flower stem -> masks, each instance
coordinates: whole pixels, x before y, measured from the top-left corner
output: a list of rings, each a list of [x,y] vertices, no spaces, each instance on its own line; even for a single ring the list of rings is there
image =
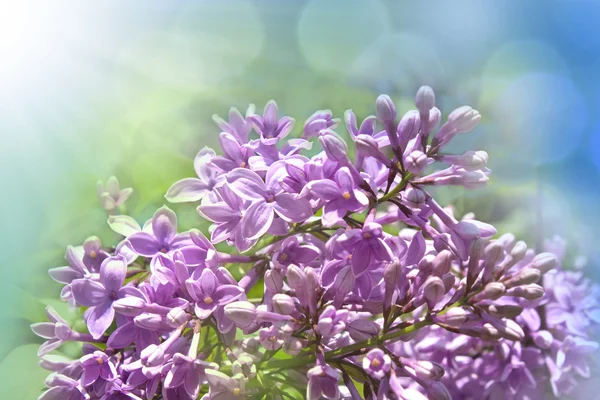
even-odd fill
[[[400,192],[406,188],[412,175],[412,173],[406,173],[408,174],[404,175],[400,183],[389,192],[388,193],[377,200],[377,203],[382,203],[397,196]]]

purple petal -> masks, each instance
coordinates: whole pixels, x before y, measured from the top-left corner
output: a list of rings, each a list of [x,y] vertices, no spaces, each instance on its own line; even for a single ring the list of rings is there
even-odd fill
[[[127,241],[128,240],[131,246],[130,247],[138,254],[145,257],[151,257],[155,255],[161,251],[161,244],[157,241],[155,237],[150,234],[146,232],[138,232],[128,237]]]
[[[108,224],[112,230],[121,235],[127,237],[137,232],[141,231],[141,228],[137,221],[131,217],[126,215],[119,215],[117,216],[109,216],[108,220]]]
[[[88,271],[83,262],[82,258],[76,252],[75,248],[72,246],[68,246],[67,251],[66,249],[65,257],[70,265],[73,269],[79,272],[83,275]]]
[[[273,208],[282,219],[288,222],[301,222],[309,218],[313,215],[312,209],[309,201],[304,198],[297,199],[293,196],[287,193],[282,193],[275,196],[275,201],[273,204]]]
[[[236,138],[231,134],[226,132],[222,132],[219,137],[219,140],[224,153],[228,157],[232,160],[237,160],[241,161],[242,157],[240,149],[240,145]],[[237,167],[241,167],[241,165],[237,165]]]
[[[99,378],[100,374],[100,365],[95,364],[97,365],[91,365],[87,367],[83,370],[83,373],[81,379],[81,383],[83,386],[87,386],[92,384]]]
[[[125,258],[121,256],[107,258],[100,267],[100,281],[109,292],[116,292],[123,286],[127,271],[127,264]]]
[[[343,202],[339,200],[333,200],[333,201],[326,203],[323,210],[322,222],[325,227],[330,227],[334,225],[339,221],[342,220],[345,215],[347,210],[342,206]]]
[[[116,329],[110,336],[107,342],[107,346],[113,348],[118,349],[122,349],[127,347],[133,343],[135,339],[136,333],[138,329],[133,322],[129,322]]]
[[[277,105],[275,101],[271,100],[266,104],[264,111],[263,116],[264,125],[265,129],[270,129],[268,128],[274,129],[278,126],[279,114]]]
[[[215,171],[210,167],[210,160],[217,155],[214,150],[205,146],[196,156],[194,160],[194,168],[198,176],[203,182],[208,183],[213,176],[215,175]]]
[[[340,188],[334,181],[327,179],[320,180],[312,181],[308,184],[308,188],[314,197],[328,201],[334,200],[340,198],[342,195]]]
[[[246,211],[241,221],[242,225],[242,233],[245,238],[251,240],[258,238],[267,232],[273,221],[274,215],[272,203],[267,203],[263,201],[259,201],[252,204]]]
[[[152,228],[154,235],[159,243],[164,244],[170,243],[177,233],[177,218],[175,213],[167,207],[163,206],[155,213],[152,219]]]
[[[382,240],[374,240],[370,242],[371,249],[376,257],[381,260],[390,261],[393,259],[393,254],[391,250],[387,244]]]
[[[343,167],[337,171],[335,175],[335,179],[340,188],[343,193],[352,193],[354,190],[354,182],[351,173],[347,167]]]
[[[407,266],[417,264],[423,257],[425,253],[426,248],[426,244],[423,236],[420,230],[414,234],[405,257],[405,263]]]
[[[112,301],[107,301],[90,309],[90,312],[87,318],[87,325],[90,332],[95,339],[99,339],[110,326],[114,318],[114,310],[112,307]]]
[[[185,374],[184,388],[188,395],[193,399],[197,398],[199,392],[201,380],[201,376],[200,372],[193,369],[190,369],[187,374]]]
[[[221,202],[212,204],[202,205],[197,208],[198,212],[207,219],[213,222],[222,223],[228,222],[235,218],[239,218],[239,211],[235,211],[230,208],[225,202]]]
[[[367,270],[370,264],[372,256],[371,248],[362,241],[355,249],[352,254],[352,269],[355,276],[357,277],[361,274]]]
[[[44,322],[40,323],[35,323],[31,325],[31,328],[34,333],[39,336],[45,339],[51,339],[55,337],[55,327],[54,323],[47,322]]]
[[[64,342],[63,340],[55,339],[50,339],[42,344],[39,349],[37,353],[38,357],[41,357],[59,348]]]
[[[267,198],[267,191],[266,186],[262,179],[253,171],[242,168],[236,168],[227,174],[227,181],[229,184],[229,188],[240,197],[247,200],[261,200]]]
[[[269,166],[265,179],[267,190],[271,192],[276,192],[281,190],[281,186],[279,182],[286,174],[287,172],[285,168],[285,161],[277,161]]]
[[[236,300],[244,293],[243,289],[237,286],[231,285],[223,285],[217,289],[214,293],[213,300],[217,302],[220,305],[224,305]]]
[[[201,200],[209,191],[209,185],[196,178],[185,178],[176,182],[170,187],[165,195],[165,197],[170,203],[193,202]]]
[[[83,277],[83,275],[69,266],[53,268],[48,271],[51,278],[57,282],[64,284],[70,284],[73,280],[78,279]]]
[[[219,282],[218,281],[214,273],[209,269],[207,268],[202,271],[199,282],[202,293],[206,296],[212,296]]]
[[[108,297],[107,291],[101,283],[88,279],[78,279],[73,281],[71,285],[73,296],[77,304],[87,307],[98,305],[105,301]]]

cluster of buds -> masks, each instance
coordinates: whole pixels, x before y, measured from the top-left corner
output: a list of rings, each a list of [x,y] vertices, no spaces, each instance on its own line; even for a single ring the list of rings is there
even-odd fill
[[[143,226],[128,215],[115,215],[125,196],[113,179],[99,197],[110,215],[108,225],[124,238],[109,249],[92,237],[80,248],[67,249],[68,266],[50,270],[51,277],[65,286],[60,297],[74,307],[85,307],[84,317],[89,333],[76,332],[50,308],[50,322],[33,325],[34,332],[48,340],[40,349],[41,364],[53,373],[40,399],[231,399],[290,398],[451,399],[447,377],[454,366],[419,349],[432,341],[448,344],[449,335],[480,343],[477,348],[503,346],[505,359],[530,334],[520,318],[529,305],[543,300],[542,276],[556,266],[556,257],[550,253],[535,254],[509,233],[494,240],[495,228],[468,215],[458,220],[451,207],[441,207],[429,192],[431,186],[456,185],[474,189],[488,182],[487,152],[473,150],[457,156],[442,151],[456,135],[470,132],[480,121],[479,113],[467,105],[454,110],[443,124],[431,87],[421,87],[415,98],[416,108],[400,118],[390,97],[382,94],[376,100],[376,114],[360,122],[350,109],[343,118],[357,156],[350,160],[348,145],[336,130],[340,122],[328,109],[315,112],[304,124],[301,138],[285,139],[295,126],[292,117],[280,117],[276,102],[270,101],[260,116],[250,106],[245,116],[232,107],[228,122],[215,116],[223,154],[204,147],[193,160],[197,177],[176,181],[164,196],[171,202],[199,202],[198,213],[212,223],[209,238],[198,230],[179,232],[176,214],[163,206]],[[49,354],[68,341],[85,342],[81,359],[57,362]],[[311,157],[304,155],[317,141],[322,151]],[[460,345],[447,346],[448,357],[461,354]],[[540,332],[535,339],[551,347],[547,334]],[[446,169],[435,169],[435,161],[449,165]]]

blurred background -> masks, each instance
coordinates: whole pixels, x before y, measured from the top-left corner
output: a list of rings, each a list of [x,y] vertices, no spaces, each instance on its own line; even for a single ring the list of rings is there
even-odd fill
[[[2,278],[0,285],[0,376],[4,399],[36,399],[47,373],[36,366],[39,341],[28,328],[31,322],[45,320],[44,305],[51,304],[64,314],[66,309],[57,298],[61,287],[46,275],[49,268],[63,265],[66,245],[80,245],[88,236],[98,235],[107,246],[116,244],[96,196],[96,182],[116,174],[123,186],[136,189],[128,204],[128,212],[142,222],[165,202],[163,195],[172,182],[193,175],[192,158],[203,146],[216,146],[219,131],[210,118],[214,113],[225,116],[232,105],[244,110],[252,102],[260,112],[268,99],[276,99],[282,113],[296,118],[295,134],[299,134],[304,120],[317,109],[329,108],[339,117],[350,107],[362,118],[373,113],[376,95],[386,92],[395,100],[400,113],[410,110],[418,86],[433,86],[444,117],[459,105],[471,105],[483,114],[482,124],[472,133],[458,137],[450,149],[459,152],[482,149],[489,153],[492,178],[489,187],[479,191],[447,190],[438,193],[443,204],[454,204],[459,214],[473,210],[478,218],[526,240],[532,246],[558,234],[569,242],[568,261],[585,254],[590,275],[597,271],[600,179],[600,83],[600,3],[594,0],[494,2],[467,0],[417,2],[344,0],[279,1],[270,0],[82,2],[57,0],[52,2],[6,1],[0,5],[0,125]],[[203,225],[193,205],[176,206],[182,230]]]

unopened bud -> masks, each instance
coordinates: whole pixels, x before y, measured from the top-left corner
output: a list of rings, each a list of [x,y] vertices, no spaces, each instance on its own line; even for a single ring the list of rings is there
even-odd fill
[[[295,309],[295,305],[293,300],[289,295],[283,294],[278,293],[273,296],[272,300],[273,306],[273,310],[277,313],[284,315],[290,315]]]
[[[487,310],[490,314],[496,317],[501,318],[514,318],[521,314],[523,310],[522,306],[516,305],[498,305],[494,304],[489,306]]]
[[[432,263],[433,273],[439,276],[442,276],[450,272],[453,255],[449,250],[441,250],[435,257]]]
[[[282,291],[283,287],[283,279],[280,271],[272,269],[265,272],[264,281],[266,289],[273,293],[278,293]]]
[[[357,150],[362,156],[367,157],[372,157],[376,159],[388,167],[392,166],[391,165],[391,160],[383,153],[379,150],[379,146],[377,140],[371,136],[361,134],[356,137],[355,143]]]
[[[415,174],[419,174],[427,167],[428,163],[428,159],[427,155],[422,152],[423,151],[415,150],[405,157],[404,162],[405,167],[411,172]]]
[[[348,159],[348,149],[346,144],[340,136],[331,129],[326,129],[320,137],[319,136],[319,141],[328,158],[332,161],[339,162],[337,163],[345,164]]]
[[[534,300],[543,297],[544,293],[544,289],[540,286],[536,284],[529,284],[531,285],[513,287],[507,291],[506,295],[509,296],[520,297],[524,298],[528,300]]]
[[[191,318],[185,311],[185,310],[179,307],[176,307],[169,311],[167,315],[166,314],[166,319],[169,325],[173,327],[178,327],[187,322]]]
[[[511,288],[517,286],[530,284],[535,283],[540,279],[541,275],[540,270],[533,268],[525,268],[520,271],[517,275],[509,279],[505,283],[506,288]]]
[[[470,131],[480,122],[481,116],[478,111],[474,109],[469,106],[463,106],[456,109],[448,115],[448,121],[452,126],[456,133],[465,133]]]
[[[376,114],[377,118],[380,122],[384,123],[394,122],[396,115],[396,109],[394,104],[392,100],[388,95],[383,94],[379,95],[376,101]]]
[[[441,382],[437,381],[433,381],[426,387],[427,397],[430,400],[453,400],[448,390]]]
[[[357,341],[361,341],[369,339],[375,336],[379,333],[380,328],[378,324],[371,320],[365,319],[355,319],[347,324],[347,330],[353,340]]]
[[[415,98],[415,104],[418,110],[423,114],[431,110],[435,105],[435,94],[432,88],[428,86],[421,86],[417,92]]]
[[[473,297],[473,301],[478,302],[484,300],[495,300],[503,296],[506,292],[506,288],[503,283],[497,282],[491,282],[486,285],[482,291]]]
[[[409,207],[414,208],[420,209],[425,203],[426,197],[422,190],[415,188],[411,186],[406,189],[403,196],[406,203]]]
[[[138,297],[133,296],[130,296],[119,299],[113,303],[113,307],[115,311],[123,315],[127,316],[131,316],[135,317],[143,313],[146,302],[142,299]]]
[[[225,315],[234,322],[237,327],[244,329],[248,327],[255,321],[257,312],[256,307],[252,303],[245,301],[237,301],[232,303],[228,304],[224,306]]]
[[[429,276],[423,285],[423,295],[427,302],[429,307],[432,308],[442,299],[445,294],[445,288],[444,283],[440,277],[434,276]]]
[[[306,287],[306,275],[301,268],[297,266],[292,264],[292,265],[288,266],[287,275],[287,279],[288,283],[293,289],[297,290]]]
[[[407,144],[410,140],[416,136],[420,128],[420,119],[419,114],[416,110],[411,110],[404,115],[401,120],[398,126],[397,131],[399,137],[400,145],[403,149]]]
[[[546,252],[546,253],[537,254],[534,258],[532,262],[532,267],[538,269],[543,274],[553,269],[557,266],[558,262],[556,257],[554,254]]]
[[[527,251],[527,247],[526,243],[522,241],[518,241],[514,246],[511,251],[510,254],[512,258],[518,262],[518,261],[522,260],[525,256]]]
[[[396,261],[385,264],[383,276],[386,286],[394,288],[399,284],[402,274],[402,267],[399,261],[397,259]]]
[[[458,327],[468,320],[467,319],[471,313],[469,310],[463,307],[456,307],[448,309],[447,313],[435,315],[433,318],[435,322],[447,325],[454,327]]]

